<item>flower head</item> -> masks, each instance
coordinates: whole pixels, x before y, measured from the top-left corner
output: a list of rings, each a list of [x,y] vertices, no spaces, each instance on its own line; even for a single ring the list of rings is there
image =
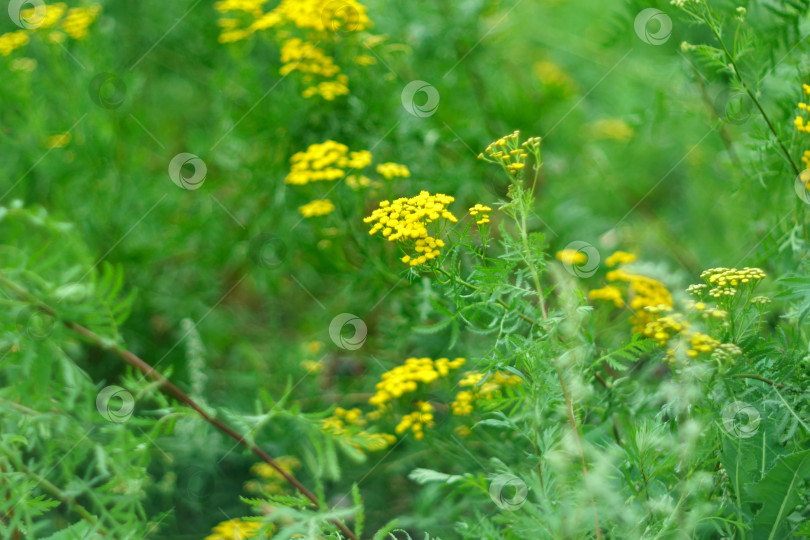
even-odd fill
[[[588,255],[579,250],[573,249],[564,249],[556,253],[556,258],[564,264],[571,265],[577,265],[586,263],[588,260]]]
[[[758,268],[754,268],[746,267],[740,270],[732,268],[720,268],[707,269],[700,275],[710,288],[709,295],[715,298],[719,298],[725,296],[734,296],[740,288],[756,285],[760,281],[766,276],[765,272]]]
[[[315,200],[300,207],[299,208],[299,212],[306,218],[315,217],[329,214],[334,210],[335,206],[331,201],[327,199]]]
[[[262,523],[251,521],[246,521],[240,518],[237,518],[226,521],[224,521],[215,526],[211,534],[204,540],[242,540],[254,537],[262,527]]]
[[[475,217],[480,215],[476,221],[476,224],[481,225],[489,223],[489,213],[493,210],[488,206],[483,205],[479,203],[473,207],[468,210],[471,216]]]
[[[377,165],[376,170],[383,177],[388,180],[395,178],[407,178],[411,176],[411,173],[405,165],[388,162]]]
[[[393,201],[382,201],[377,209],[363,221],[368,224],[373,223],[370,232],[371,236],[379,232],[389,241],[399,243],[412,252],[402,257],[403,262],[412,266],[423,264],[440,255],[440,249],[445,245],[443,241],[432,236],[428,229],[434,224],[442,220],[455,223],[459,220],[446,207],[456,199],[450,196],[442,194],[431,195],[428,191],[421,191],[419,195],[409,198],[400,198]]]
[[[372,158],[371,153],[365,150],[357,151],[350,151],[348,146],[328,139],[323,143],[310,145],[305,151],[298,152],[290,158],[291,170],[285,179],[288,184],[302,185],[318,181],[329,181],[341,179],[346,175],[348,169],[360,170],[370,165]]]

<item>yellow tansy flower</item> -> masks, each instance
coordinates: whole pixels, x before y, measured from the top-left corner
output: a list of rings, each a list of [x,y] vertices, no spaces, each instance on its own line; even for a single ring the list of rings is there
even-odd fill
[[[67,14],[62,22],[62,28],[67,35],[74,39],[80,40],[86,37],[88,28],[95,20],[101,12],[101,5],[93,5],[85,8],[72,8],[68,10]]]
[[[489,213],[493,210],[488,206],[483,205],[479,203],[473,207],[469,209],[470,216],[477,217],[480,213],[480,217],[475,221],[479,225],[489,223]]]
[[[608,267],[612,267],[621,264],[625,264],[635,262],[637,258],[635,254],[623,251],[616,251],[607,258],[605,262]]]
[[[308,218],[326,215],[334,211],[335,207],[331,201],[327,199],[315,200],[300,207],[299,208],[299,212],[306,218]]]
[[[410,177],[411,173],[405,165],[389,162],[377,165],[376,171],[386,179],[391,179],[399,177],[406,178]]]
[[[616,307],[622,307],[624,304],[620,289],[612,285],[608,285],[600,289],[594,289],[589,292],[589,297],[592,299],[604,300],[613,302]]]
[[[450,196],[442,194],[431,195],[428,191],[422,191],[419,195],[409,198],[400,198],[393,201],[382,201],[377,209],[364,219],[364,223],[373,223],[370,232],[371,236],[380,232],[388,241],[403,244],[413,252],[402,260],[413,267],[440,256],[440,249],[446,244],[440,239],[430,236],[428,226],[437,221],[444,220],[455,223],[457,219],[446,207],[456,199]]]
[[[212,530],[212,534],[206,537],[205,540],[243,540],[249,538],[253,538],[262,527],[261,523],[252,521],[245,521],[239,517],[231,520],[221,522]]]
[[[556,258],[565,264],[572,265],[583,264],[587,262],[588,258],[586,254],[581,251],[577,250],[570,249],[567,249],[556,252]]]

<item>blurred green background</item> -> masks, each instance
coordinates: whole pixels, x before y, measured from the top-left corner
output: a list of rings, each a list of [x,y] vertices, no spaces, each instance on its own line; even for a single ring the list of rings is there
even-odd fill
[[[2,204],[18,198],[75,224],[99,258],[124,267],[128,287],[138,290],[134,310],[123,332],[130,350],[168,370],[184,389],[190,385],[184,318],[194,322],[204,349],[207,402],[249,412],[262,392],[276,401],[286,394],[307,413],[361,404],[381,372],[412,356],[465,356],[464,348],[447,351],[447,335],[412,335],[402,330],[420,319],[418,303],[428,284],[407,279],[390,247],[368,238],[362,219],[381,198],[416,195],[421,189],[455,195],[458,213],[477,202],[492,203],[506,193],[498,171],[475,158],[490,141],[514,130],[543,137],[544,168],[533,227],[547,232],[552,252],[578,240],[596,245],[605,256],[613,249],[633,250],[685,284],[704,268],[745,264],[784,268],[777,241],[795,207],[791,171],[777,156],[756,176],[747,164],[763,160],[752,146],[751,134],[763,130],[761,120],[746,100],[734,111],[736,91],[723,78],[705,78],[680,43],[710,38],[676,20],[671,36],[659,46],[643,42],[632,27],[635,16],[650,3],[607,3],[596,0],[491,2],[486,0],[366,2],[374,33],[388,37],[374,52],[377,63],[366,68],[345,63],[351,94],[333,101],[303,98],[296,77],[280,77],[277,43],[261,37],[230,44],[219,44],[218,14],[210,1],[101,2],[102,12],[84,39],[53,43],[38,38],[1,59]],[[218,522],[247,512],[238,499],[253,459],[200,425],[185,434],[156,441],[153,488],[148,503],[154,513],[175,507],[160,529],[167,538],[199,538]],[[345,480],[329,487],[338,493],[357,478],[368,504],[370,522],[377,525],[398,513],[415,516],[409,525],[438,534],[450,527],[437,488],[415,489],[404,475],[414,467],[468,459],[456,444],[407,441],[389,454],[372,454],[365,463],[343,462]],[[377,196],[341,198],[336,213],[304,221],[296,209],[309,200],[304,191],[284,184],[291,154],[328,139],[373,152],[376,164],[388,160],[408,165],[412,178],[386,183]],[[761,83],[763,102],[798,153],[790,124],[802,74],[794,65],[780,64]],[[327,330],[334,315],[356,313],[369,327],[368,341],[360,351],[332,348]],[[299,455],[303,451],[295,424],[282,415],[255,435],[274,455]],[[192,191],[177,188],[166,173],[171,159],[182,151],[198,155],[208,167],[203,187]],[[421,119],[408,113],[400,102],[403,87],[419,79],[436,87],[441,99],[435,114]],[[85,367],[94,380],[115,381],[125,371],[115,359],[91,349]],[[309,376],[301,361],[322,361],[323,372]],[[49,138],[70,131],[69,143],[49,149]],[[22,57],[36,60],[35,69],[20,69]],[[18,29],[3,17],[0,33]]]

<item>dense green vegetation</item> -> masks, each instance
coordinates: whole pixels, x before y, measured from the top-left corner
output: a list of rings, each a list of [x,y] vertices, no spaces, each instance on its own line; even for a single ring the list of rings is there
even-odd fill
[[[146,2],[11,0],[0,26],[0,141],[0,448],[0,538],[332,538],[609,539],[731,538],[753,540],[810,537],[810,352],[806,335],[810,306],[809,169],[810,0],[601,2],[596,0],[455,1],[249,0]]]

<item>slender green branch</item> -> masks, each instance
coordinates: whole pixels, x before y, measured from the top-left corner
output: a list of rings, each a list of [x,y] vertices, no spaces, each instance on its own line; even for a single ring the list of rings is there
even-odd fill
[[[296,478],[277,463],[273,457],[240,434],[234,429],[222,421],[212,416],[194,400],[149,364],[136,355],[117,344],[105,339],[87,328],[71,321],[60,320],[63,325],[82,337],[91,344],[114,353],[127,363],[155,381],[165,391],[195,411],[207,422],[239,444],[245,447],[275,470],[316,508],[320,507],[317,497]],[[20,286],[0,275],[0,282],[16,294],[22,297],[27,301],[57,319],[57,314],[49,307],[31,295]],[[352,540],[360,540],[344,523],[335,518],[331,522],[348,538]]]
[[[708,19],[703,19],[698,16],[709,28],[722,48],[723,52],[733,71],[734,75],[757,108],[767,125],[769,129],[775,137],[779,146],[793,170],[795,175],[799,175],[800,171],[793,159],[789,151],[781,139],[773,123],[753,91],[743,78],[738,66],[735,58],[728,49],[720,34],[717,26],[711,16],[709,11],[707,15]]]
[[[798,393],[810,393],[810,390],[793,388],[771,380],[756,374],[733,374],[732,377],[737,378],[741,378],[757,380],[765,383],[773,387],[781,389],[787,390]]]

